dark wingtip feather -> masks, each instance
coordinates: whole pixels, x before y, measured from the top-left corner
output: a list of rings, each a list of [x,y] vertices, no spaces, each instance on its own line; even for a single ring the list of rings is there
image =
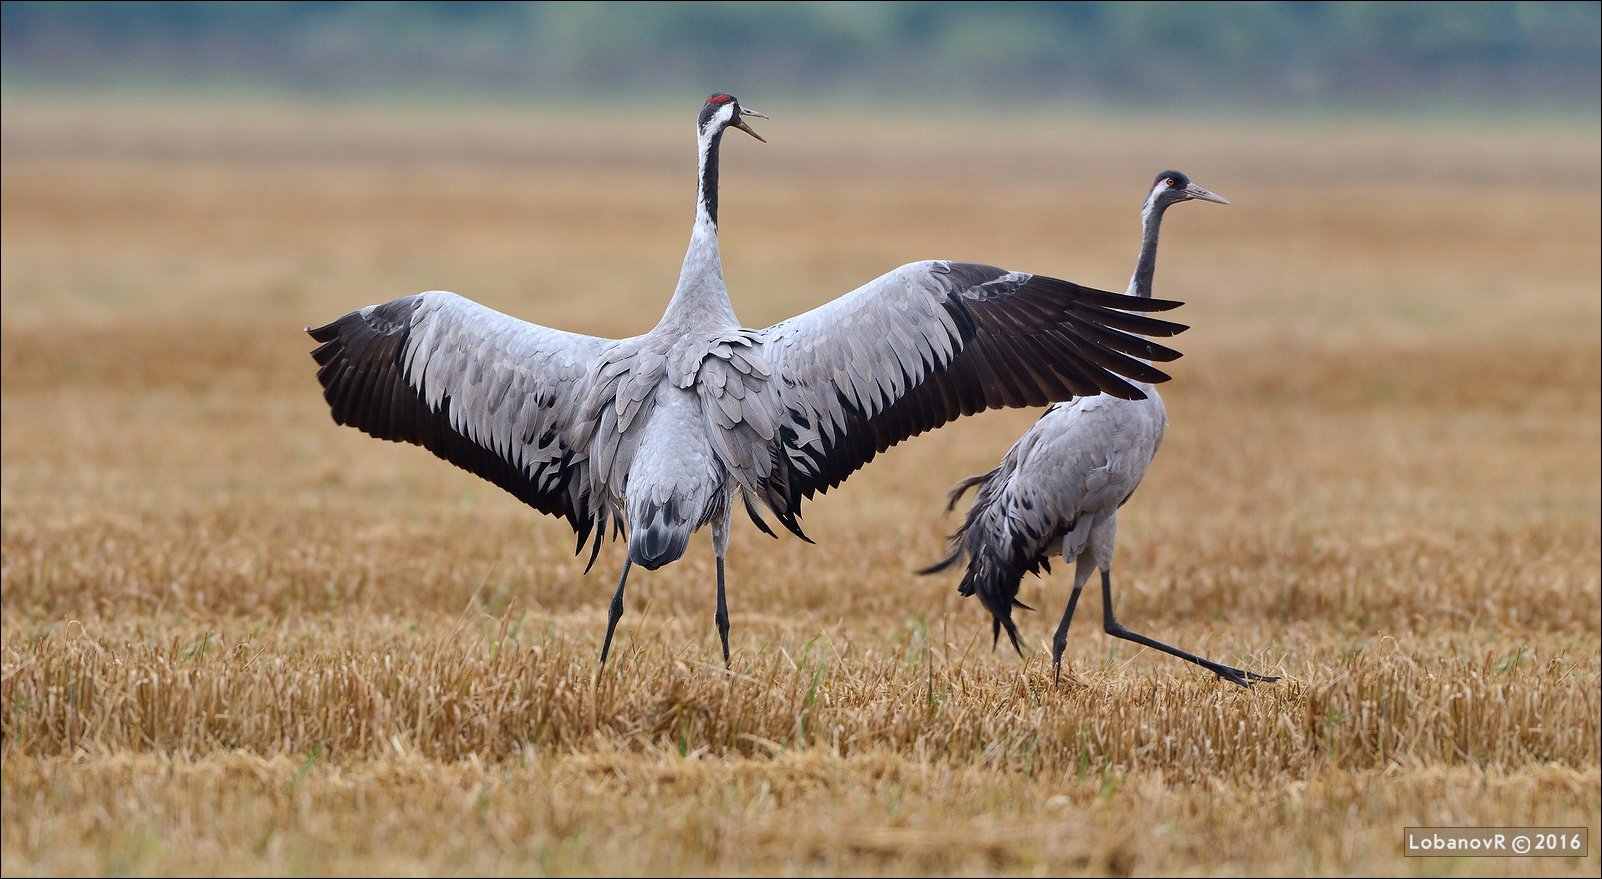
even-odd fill
[[[592,543],[592,547],[590,556],[583,573],[588,574],[593,567],[597,559],[605,530],[604,523],[601,527],[597,528]]]
[[[1109,396],[1124,400],[1137,401],[1148,398],[1144,392],[1130,384],[1114,377],[1113,381],[1107,381],[1102,384],[1101,391]]]
[[[1155,307],[1153,307],[1141,310],[1152,311],[1166,311],[1175,309],[1185,304],[1181,301],[1148,298],[1146,297],[1138,297]]]
[[[1180,353],[1151,340],[1116,328],[1105,318],[1116,313],[1103,310],[1094,314],[1104,322],[1093,320],[1082,314],[1070,315],[1062,326],[1062,333],[1077,337],[1090,345],[1074,345],[1078,349],[1090,354],[1093,349],[1104,348],[1110,353],[1152,360],[1165,361],[1177,359]],[[1149,368],[1149,364],[1140,364],[1141,368]],[[1127,373],[1132,377],[1140,377],[1133,373]]]
[[[767,524],[757,510],[750,497],[742,491],[741,497],[748,516],[758,529],[763,533],[774,539],[777,539],[777,535]]]
[[[1149,298],[1079,286],[1079,300],[1090,304],[1127,311],[1146,312],[1156,312],[1173,310],[1183,305],[1182,301]]]
[[[1081,346],[1081,357],[1114,375],[1141,381],[1156,383],[1168,380],[1169,376],[1143,360],[1119,352],[1110,345],[1099,345],[1095,343],[1102,331],[1083,326],[1079,331],[1090,340],[1091,344]]]
[[[1115,307],[1107,307],[1086,303],[1078,303],[1068,314],[1083,319],[1087,319],[1110,330],[1118,330],[1130,335],[1126,342],[1137,341],[1139,336],[1171,337],[1189,329],[1187,325],[1120,310]],[[1134,300],[1139,298],[1126,296],[1122,298]]]
[[[568,518],[576,533],[576,542],[573,554],[577,556],[582,552],[591,535],[592,531],[596,526],[595,520],[584,520],[580,522],[575,515]],[[604,533],[604,523],[600,528]],[[595,558],[592,554],[591,565]],[[588,572],[588,565],[584,571]]]
[[[784,527],[795,536],[807,543],[815,545],[814,541],[804,533],[798,521],[799,516],[798,512],[799,504],[791,503],[788,510],[774,509],[777,518]]]

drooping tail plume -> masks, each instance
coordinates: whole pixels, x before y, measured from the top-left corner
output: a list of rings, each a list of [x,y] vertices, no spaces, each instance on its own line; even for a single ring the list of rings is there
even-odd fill
[[[948,510],[953,509],[968,489],[978,486],[979,490],[963,522],[951,536],[949,555],[940,561],[919,570],[919,574],[927,575],[947,570],[966,556],[969,564],[957,591],[964,596],[977,596],[993,618],[993,646],[999,642],[1000,633],[1004,627],[1014,648],[1021,656],[1022,652],[1018,631],[1012,617],[1012,608],[1033,609],[1017,600],[1021,578],[1030,566],[1017,564],[1005,557],[998,547],[1015,547],[1016,542],[1005,536],[1006,523],[995,502],[998,494],[994,481],[1000,472],[999,468],[988,473],[964,478],[948,494]]]
[[[1012,608],[1033,609],[1016,599],[1023,571],[1010,564],[989,545],[978,547],[970,558],[968,568],[959,586],[959,593],[965,596],[977,595],[981,602],[993,616],[993,647],[998,643],[1000,631],[1004,627],[1015,650],[1021,657],[1022,651],[1017,628],[1012,618]]]

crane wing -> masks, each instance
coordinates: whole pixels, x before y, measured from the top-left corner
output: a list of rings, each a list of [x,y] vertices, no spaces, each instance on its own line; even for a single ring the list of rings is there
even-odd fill
[[[1181,304],[1100,291],[1053,278],[975,264],[929,261],[905,265],[830,303],[754,334],[772,371],[770,408],[778,420],[773,464],[756,491],[791,532],[803,537],[796,520],[802,501],[833,488],[888,447],[957,418],[993,408],[1039,406],[1079,395],[1108,394],[1130,400],[1145,396],[1122,377],[1156,383],[1170,378],[1147,361],[1173,361],[1180,353],[1142,337],[1177,335],[1186,326],[1130,312],[1164,311]]]
[[[312,351],[334,420],[380,439],[413,443],[495,484],[541,512],[566,519],[578,534],[578,552],[593,535],[592,564],[612,513],[591,494],[587,455],[574,447],[572,418],[582,380],[612,340],[569,333],[525,322],[445,291],[431,291],[364,308],[307,333],[321,345]]]

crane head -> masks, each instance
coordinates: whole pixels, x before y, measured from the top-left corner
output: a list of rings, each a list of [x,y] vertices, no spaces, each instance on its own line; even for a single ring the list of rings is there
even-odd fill
[[[728,127],[734,127],[765,143],[766,141],[746,123],[742,117],[769,118],[764,114],[741,106],[734,96],[721,92],[710,95],[701,111],[697,126],[704,132],[710,129],[720,131]]]
[[[1184,173],[1173,170],[1165,170],[1154,178],[1151,195],[1147,199],[1163,207],[1183,201],[1194,200],[1202,200],[1226,205],[1230,203],[1227,199],[1195,184]]]

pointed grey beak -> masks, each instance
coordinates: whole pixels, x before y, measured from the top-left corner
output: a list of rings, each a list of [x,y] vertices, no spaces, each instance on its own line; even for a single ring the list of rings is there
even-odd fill
[[[1184,193],[1188,198],[1202,200],[1226,205],[1231,204],[1227,199],[1197,185],[1193,183],[1186,187]]]
[[[761,136],[742,119],[737,117],[733,123],[734,127],[738,128],[761,142],[766,143],[765,139]],[[765,119],[769,118],[766,114],[741,106],[739,112],[739,116],[748,116]]]

